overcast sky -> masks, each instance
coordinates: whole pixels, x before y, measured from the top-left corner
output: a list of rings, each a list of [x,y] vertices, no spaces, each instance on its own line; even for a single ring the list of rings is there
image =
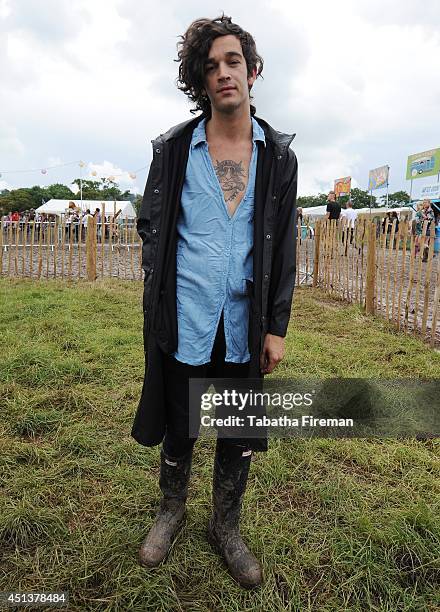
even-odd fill
[[[263,79],[258,79],[253,90],[257,113],[280,131],[297,134],[292,144],[299,161],[299,195],[307,195],[329,190],[335,178],[352,175],[353,185],[367,189],[369,168],[390,164],[390,191],[410,188],[405,176],[407,155],[440,146],[440,0],[355,0],[318,0],[306,2],[256,0],[224,3],[196,0],[179,1],[103,0],[0,0],[0,189],[60,182],[68,183],[80,174],[77,164],[47,170],[43,175],[41,169],[84,159],[84,178],[95,170],[99,176],[119,175],[121,187],[143,192],[147,171],[141,169],[134,180],[128,175],[151,163],[151,139],[190,116],[188,99],[175,87],[177,38],[196,17],[216,17],[223,11],[253,35],[264,61]],[[436,178],[415,180],[413,194]],[[7,172],[32,169],[37,172]]]

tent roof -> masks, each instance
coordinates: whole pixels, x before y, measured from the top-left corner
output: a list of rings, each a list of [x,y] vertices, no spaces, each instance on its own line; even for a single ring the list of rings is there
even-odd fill
[[[88,208],[93,212],[96,208],[100,208],[101,212],[105,209],[105,215],[112,215],[116,204],[116,211],[123,209],[121,214],[123,217],[136,218],[136,213],[131,202],[127,200],[113,202],[115,201],[83,200],[72,200],[52,199],[47,202],[36,209],[36,212],[61,215],[65,213],[69,208],[69,204],[74,203],[75,207],[85,212]]]

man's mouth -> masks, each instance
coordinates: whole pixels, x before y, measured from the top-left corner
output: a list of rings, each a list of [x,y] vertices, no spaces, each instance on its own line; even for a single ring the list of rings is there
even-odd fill
[[[221,93],[229,91],[235,90],[235,87],[229,86],[227,87],[221,88],[219,91],[219,93]]]

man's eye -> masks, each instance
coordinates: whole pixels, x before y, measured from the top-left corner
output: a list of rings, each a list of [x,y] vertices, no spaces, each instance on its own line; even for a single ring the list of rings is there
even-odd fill
[[[238,64],[239,63],[238,60],[234,60],[234,61],[229,62],[232,64]]]

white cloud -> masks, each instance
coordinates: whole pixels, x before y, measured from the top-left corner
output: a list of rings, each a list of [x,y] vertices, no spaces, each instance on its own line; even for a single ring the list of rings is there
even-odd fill
[[[15,0],[6,4],[6,10],[4,16],[7,29],[24,32],[29,35],[41,44],[63,46],[67,40],[76,37],[83,23],[89,21],[89,15],[84,2],[80,0],[75,2],[67,0],[30,0]]]
[[[12,190],[13,188],[7,181],[0,179],[0,191],[5,190]]]
[[[13,126],[9,125],[4,121],[0,121],[0,153],[5,156],[12,152],[13,153],[19,156],[22,156],[25,150],[25,147],[18,136],[16,130]]]
[[[357,4],[346,2],[322,4],[316,12],[316,3],[296,6],[279,2],[278,6],[288,21],[306,24],[310,55],[302,69],[290,79],[292,89],[290,113],[295,119],[298,134],[297,146],[302,164],[300,171],[306,183],[300,186],[300,192],[307,193],[313,183],[319,186],[332,168],[333,178],[351,173],[361,186],[365,189],[368,169],[396,158],[396,146],[401,165],[414,147],[423,146],[419,141],[421,132],[431,131],[434,143],[429,142],[429,146],[440,146],[440,134],[437,120],[440,82],[432,76],[440,73],[440,40],[437,34],[420,25],[411,26],[404,21],[400,4],[400,22],[405,25],[389,25],[387,20],[365,21],[357,13]],[[396,167],[391,176],[391,188],[406,187],[403,176]],[[371,17],[373,5],[378,9],[378,3],[369,2]],[[404,148],[401,139],[402,132],[406,135]]]
[[[116,166],[109,161],[105,160],[100,164],[96,163],[89,163],[87,166],[87,171],[83,177],[92,180],[99,180],[102,178],[108,179],[112,177],[122,188],[126,189],[135,185],[135,180],[138,176],[131,170],[124,170]]]

